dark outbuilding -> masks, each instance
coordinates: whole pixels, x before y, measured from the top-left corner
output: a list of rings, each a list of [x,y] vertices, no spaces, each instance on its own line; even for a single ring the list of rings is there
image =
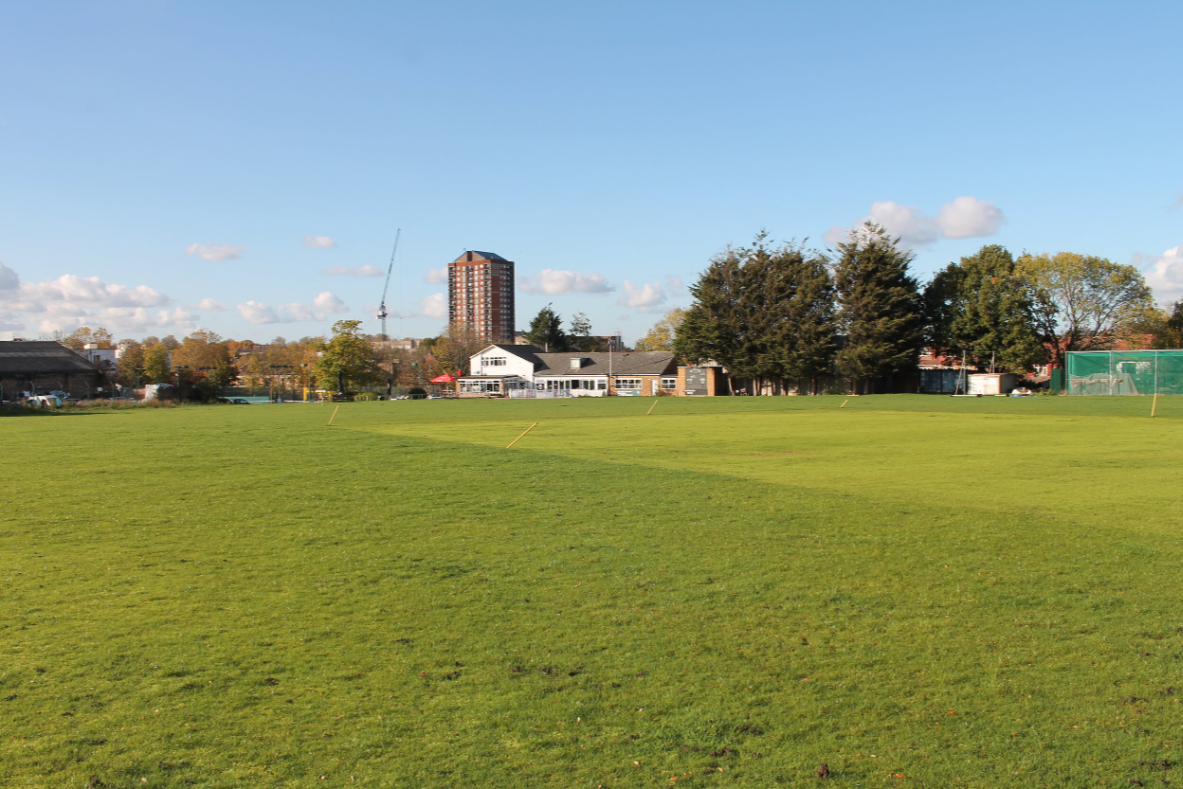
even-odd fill
[[[59,390],[75,394],[92,391],[102,385],[102,373],[96,365],[56,341],[26,341],[0,341],[0,399],[16,400],[26,391],[36,394]]]

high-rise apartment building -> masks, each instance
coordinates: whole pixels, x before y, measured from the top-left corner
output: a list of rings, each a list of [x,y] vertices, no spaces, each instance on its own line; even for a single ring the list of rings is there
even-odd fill
[[[449,301],[449,323],[469,325],[479,339],[491,342],[512,342],[514,337],[515,310],[514,297],[514,263],[494,253],[474,251],[467,251],[448,265]]]

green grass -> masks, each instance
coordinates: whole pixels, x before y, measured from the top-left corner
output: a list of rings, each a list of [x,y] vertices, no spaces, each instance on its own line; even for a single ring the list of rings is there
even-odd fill
[[[329,408],[316,406],[193,407],[0,419],[8,459],[0,527],[0,784],[17,787],[250,786],[534,787],[809,786],[825,762],[836,786],[1122,787],[1183,782],[1183,494],[1183,401],[1161,398],[1155,420],[1146,398],[967,399],[885,396],[797,398],[671,399],[635,400],[346,403],[328,428]],[[540,425],[509,451],[503,447],[535,420]]]

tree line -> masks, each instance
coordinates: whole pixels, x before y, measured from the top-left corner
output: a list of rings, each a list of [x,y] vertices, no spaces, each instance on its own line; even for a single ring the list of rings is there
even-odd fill
[[[279,336],[267,343],[222,338],[214,332],[199,330],[179,340],[174,335],[118,340],[105,328],[82,327],[69,334],[57,333],[51,338],[77,351],[89,346],[120,350],[115,364],[105,372],[111,382],[132,390],[147,384],[171,384],[193,389],[198,399],[211,400],[236,382],[253,389],[282,385],[287,390],[355,391],[382,385],[408,388],[421,385],[443,372],[453,372],[466,365],[477,339],[462,327],[452,327],[438,337],[422,341],[414,348],[399,348],[375,341],[380,338],[361,333],[361,321],[349,320],[334,323],[330,336],[311,336],[291,341]]]
[[[1123,340],[1130,347],[1180,347],[1183,330],[1183,301],[1169,312],[1158,309],[1140,272],[1135,267],[1077,253],[1014,256],[1002,246],[990,245],[945,267],[922,285],[910,270],[913,256],[881,227],[871,223],[857,229],[831,253],[792,243],[774,244],[761,232],[749,247],[729,248],[714,258],[691,287],[692,306],[669,315],[638,343],[637,348],[673,350],[685,363],[715,361],[726,366],[732,378],[798,382],[798,391],[816,393],[824,380],[846,379],[855,391],[880,391],[894,377],[915,372],[922,349],[981,367],[1024,374],[1037,364],[1061,365],[1067,351],[1106,349]]]

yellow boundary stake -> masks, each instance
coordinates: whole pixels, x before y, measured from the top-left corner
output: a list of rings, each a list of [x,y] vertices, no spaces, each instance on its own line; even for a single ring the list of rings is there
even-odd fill
[[[336,415],[340,407],[339,403],[334,409],[327,426],[331,426]]]
[[[647,411],[646,415],[647,415],[651,414],[657,403],[657,399],[656,398],[648,411]]]
[[[1154,395],[1152,406],[1151,418],[1155,418],[1157,404],[1158,392],[1156,391]]]
[[[849,399],[848,397],[840,406],[840,408],[843,408],[847,403]]]
[[[535,422],[521,434],[516,438],[505,448],[508,449],[515,445],[516,443],[538,425],[538,422]]]

